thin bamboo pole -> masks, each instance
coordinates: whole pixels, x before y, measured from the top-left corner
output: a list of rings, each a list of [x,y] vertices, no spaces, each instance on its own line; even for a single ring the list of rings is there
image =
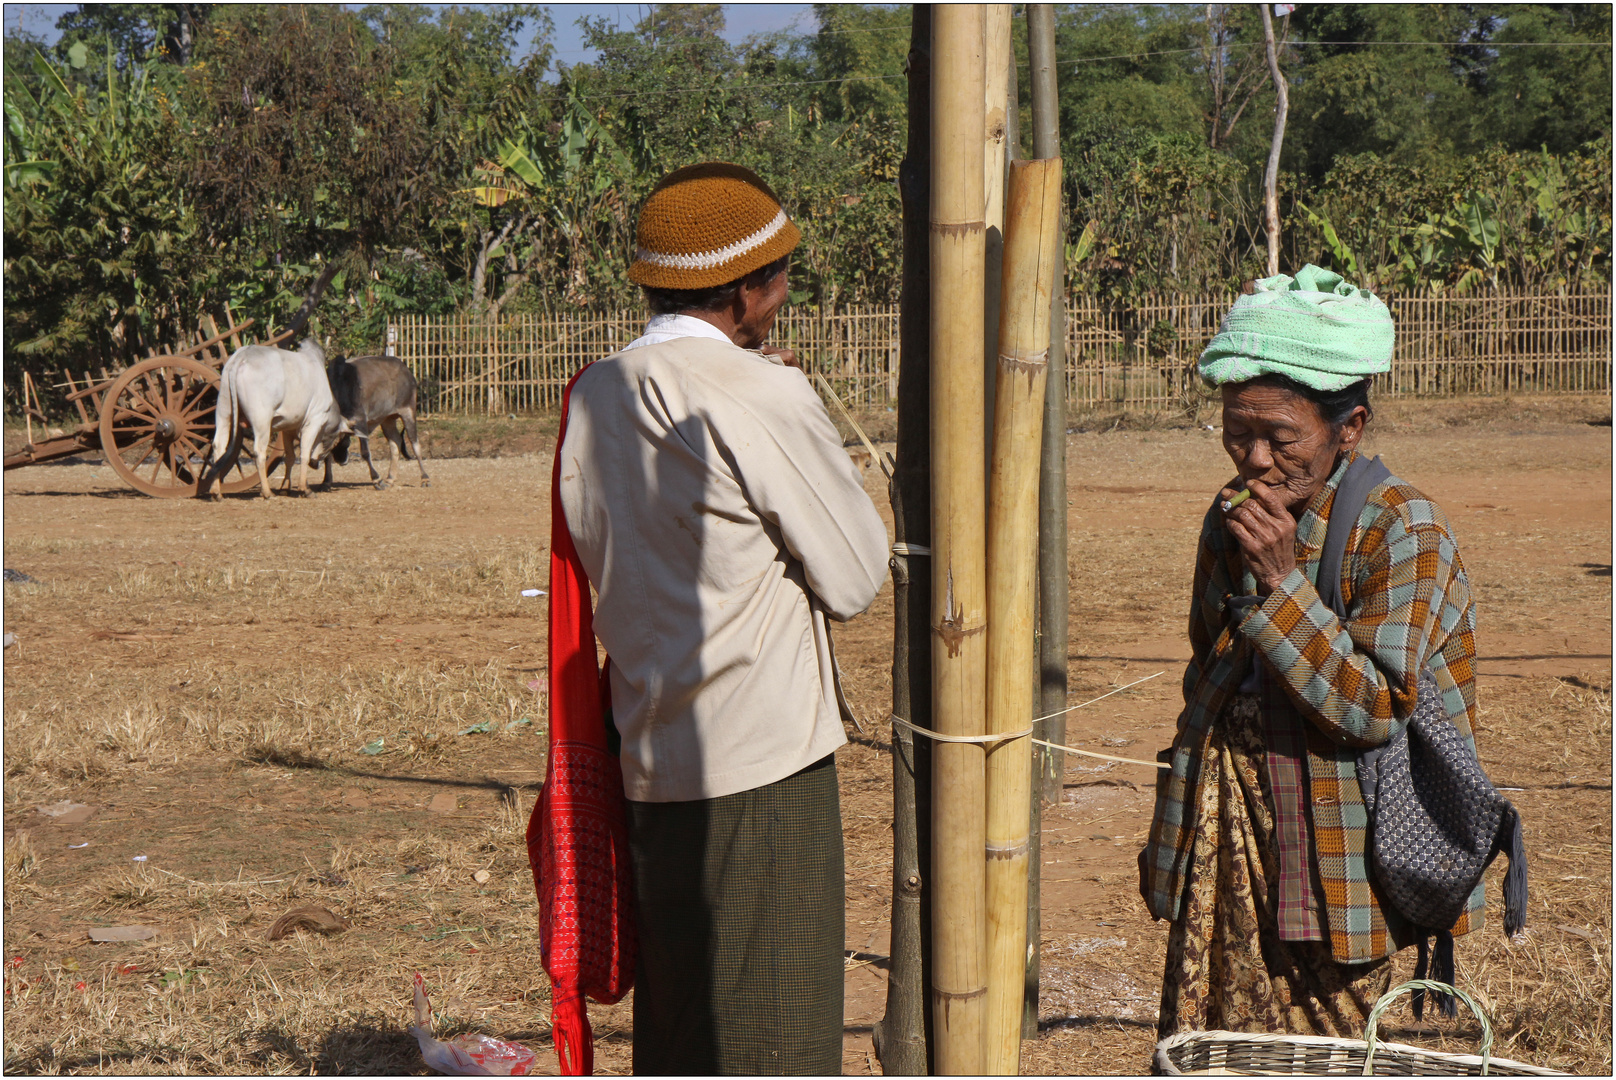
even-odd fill
[[[1065,278],[1063,257],[1059,258],[1049,312],[1049,374],[1046,378],[1039,484],[1038,563],[1038,716],[1047,716],[1065,708],[1068,688],[1068,560],[1066,474],[1066,361]],[[1065,754],[1040,747],[1033,753],[1033,781],[1029,801],[1028,942],[1021,1031],[1024,1038],[1037,1036],[1041,975],[1041,818],[1044,805],[1058,802],[1064,777]],[[1054,12],[1051,4],[1026,5],[1034,159],[1059,156],[1059,124],[1054,47]],[[1064,715],[1035,723],[1035,736],[1060,745],[1067,744]]]
[[[898,178],[903,211],[902,295],[898,340],[901,351],[897,377],[897,448],[891,495],[896,546],[892,559],[894,630],[892,678],[893,712],[914,723],[931,728],[930,565],[925,555],[908,555],[909,545],[930,546],[930,315],[929,254],[931,5],[914,4],[908,60],[908,141]],[[893,869],[888,982],[885,1013],[872,1032],[874,1049],[886,1075],[924,1075],[931,1072],[926,1001],[929,959],[927,902],[933,894],[930,853],[931,744],[893,724]]]
[[[988,729],[993,732],[1021,730],[1034,716],[1034,605],[1037,577],[1040,447],[1049,352],[1050,302],[1055,290],[1061,163],[1056,159],[1012,163],[1008,189],[990,503],[988,551]],[[988,993],[984,1068],[989,1074],[1010,1075],[1018,1072],[1026,953],[1031,742],[1026,735],[990,745],[986,758],[986,872]]]
[[[933,716],[935,730],[952,735],[984,735],[986,641],[984,459],[981,358],[984,335],[984,6],[943,4],[934,9],[932,87],[930,247],[931,283],[932,604]],[[936,1072],[949,1076],[981,1073],[986,989],[983,959],[985,866],[984,751],[980,744],[936,743],[933,747],[933,870],[934,874],[932,1004]]]

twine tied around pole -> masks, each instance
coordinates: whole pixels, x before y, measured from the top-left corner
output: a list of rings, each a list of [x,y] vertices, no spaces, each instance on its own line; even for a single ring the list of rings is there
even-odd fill
[[[1034,727],[1018,731],[969,736],[943,734],[915,724],[892,713],[888,718],[893,724],[936,741],[963,744],[991,744],[1029,736]],[[1083,750],[1034,738],[1032,743],[1091,758],[1170,770],[1170,764],[1153,761],[1145,761]],[[1036,719],[1033,723],[1063,715],[1160,676],[1166,672],[1159,672],[1117,688],[1097,698]]]

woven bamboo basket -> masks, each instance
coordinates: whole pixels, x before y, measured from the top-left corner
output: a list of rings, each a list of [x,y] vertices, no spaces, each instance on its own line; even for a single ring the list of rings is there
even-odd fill
[[[1413,980],[1394,988],[1381,997],[1368,1018],[1364,1039],[1298,1035],[1206,1031],[1184,1032],[1158,1042],[1153,1058],[1157,1075],[1385,1076],[1562,1076],[1570,1074],[1491,1056],[1492,1030],[1487,1016],[1467,994],[1449,985],[1429,980]],[[1419,989],[1453,993],[1481,1020],[1483,1036],[1479,1055],[1456,1054],[1377,1040],[1380,1017],[1399,995]]]

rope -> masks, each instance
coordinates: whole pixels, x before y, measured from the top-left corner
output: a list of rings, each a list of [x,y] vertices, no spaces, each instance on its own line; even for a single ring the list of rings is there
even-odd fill
[[[912,723],[894,714],[890,714],[889,719],[893,724],[936,741],[961,744],[981,744],[1001,742],[1031,735],[1032,727],[1019,731],[974,736],[946,735]],[[1171,766],[1161,762],[1133,759],[1083,750],[1034,738],[1029,741],[1036,744],[1087,757],[1168,770]],[[1063,715],[1160,676],[1166,672],[1159,672],[1117,688],[1097,698],[1036,719],[1034,723]]]
[[[1160,676],[1166,672],[1158,672],[1154,674],[1117,688],[1099,697],[1045,716],[1035,718],[1034,723],[1054,718],[1098,702],[1132,687]]]
[[[893,470],[889,462],[880,455],[872,441],[857,422],[821,372],[815,371],[813,375],[825,393],[829,396],[862,443],[871,457],[882,469],[889,481],[893,478]]]
[[[1036,744],[1070,753],[1098,759],[1144,766],[1166,770],[1170,770],[1170,764],[1157,761],[1146,761],[1088,751],[1058,744],[1035,738],[1030,741]]]
[[[947,735],[914,724],[892,713],[888,719],[896,725],[939,742],[962,744],[981,744],[999,742],[1029,736],[1033,730],[1030,726],[1024,730],[983,735]]]

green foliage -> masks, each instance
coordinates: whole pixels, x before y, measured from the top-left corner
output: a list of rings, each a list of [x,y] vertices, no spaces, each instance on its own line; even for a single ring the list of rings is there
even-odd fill
[[[8,72],[5,100],[5,357],[8,368],[32,356],[73,357],[81,366],[118,361],[128,353],[169,342],[199,314],[192,303],[191,282],[207,276],[194,205],[185,197],[168,151],[180,134],[169,96],[151,72],[118,72],[111,51],[103,56],[101,89],[70,83],[63,71],[35,52],[24,79]]]
[[[910,38],[910,9],[857,4],[815,4],[818,31],[800,42],[805,67],[840,81],[809,88],[810,111],[821,112],[831,122],[884,119],[901,131],[907,130],[907,86],[903,76]]]
[[[224,307],[278,330],[306,308],[316,330],[347,350],[376,349],[390,315],[638,305],[627,276],[636,211],[662,174],[697,160],[728,159],[752,167],[773,186],[805,234],[790,271],[792,302],[829,307],[896,300],[901,257],[897,170],[906,148],[908,5],[815,5],[815,27],[726,41],[722,5],[654,5],[628,30],[599,19],[581,20],[594,61],[551,68],[553,24],[538,5],[82,5],[61,18],[53,47],[14,31],[5,38],[5,361],[8,367],[113,366],[178,337]],[[1611,279],[1611,9],[1573,5],[1306,5],[1276,24],[1292,104],[1279,181],[1283,264],[1330,264],[1384,291],[1599,288]],[[1225,288],[1263,272],[1261,183],[1275,101],[1255,5],[1200,5],[1073,5],[1058,12],[1057,48],[1070,287],[1126,301],[1151,290]],[[1022,21],[1016,20],[1023,145],[1030,121]],[[1166,329],[1142,328],[1153,351],[1173,353]],[[533,30],[529,55],[512,51]]]
[[[1608,5],[1499,5],[1491,9],[1506,16],[1501,29],[1492,37],[1498,54],[1479,81],[1480,108],[1474,110],[1470,141],[1474,147],[1500,143],[1514,149],[1544,148],[1556,154],[1574,153],[1592,132],[1610,132],[1612,69],[1612,8]],[[1518,46],[1518,42],[1565,42],[1567,47]],[[1582,47],[1578,43],[1602,43],[1604,47]]]
[[[1302,209],[1308,227],[1293,230],[1297,260],[1305,258],[1338,268],[1349,266],[1373,287],[1401,292],[1424,287],[1461,292],[1502,285],[1553,290],[1597,287],[1609,280],[1611,241],[1611,141],[1606,137],[1573,154],[1513,153],[1498,149],[1433,167],[1400,165],[1371,154],[1340,159],[1327,182]]]
[[[76,48],[83,48],[93,55],[104,56],[111,48],[119,72],[160,57],[181,63],[188,62],[189,41],[195,25],[206,19],[213,4],[106,3],[81,5],[58,20],[57,28],[62,32],[54,51],[58,59],[68,60]]]

